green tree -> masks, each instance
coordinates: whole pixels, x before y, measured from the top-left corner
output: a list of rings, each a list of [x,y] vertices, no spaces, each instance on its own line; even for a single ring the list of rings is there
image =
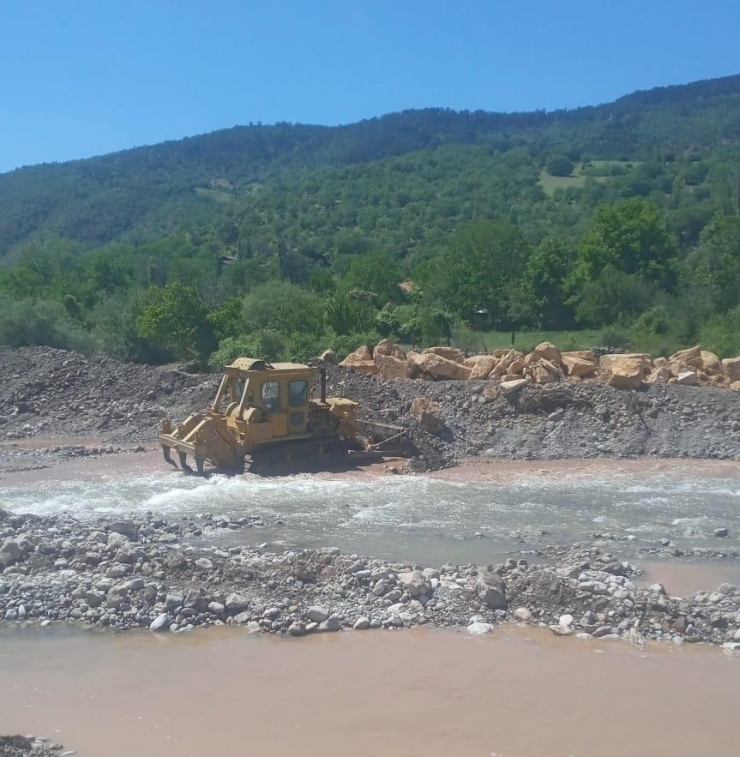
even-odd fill
[[[213,352],[209,360],[209,364],[213,370],[219,371],[226,365],[241,357],[248,357],[273,361],[279,360],[286,357],[286,341],[277,331],[270,329],[261,329],[248,335],[230,336],[225,338],[219,345],[218,349]]]
[[[15,347],[34,345],[44,345],[64,349],[74,349],[86,352],[90,351],[90,342],[80,325],[70,318],[61,303],[28,298],[13,300],[5,295],[0,294],[0,345]]]
[[[325,309],[325,319],[327,324],[336,334],[341,336],[369,330],[373,326],[376,313],[369,300],[366,293],[354,290],[349,292],[338,292],[326,300]]]
[[[148,305],[136,321],[139,334],[155,345],[162,346],[176,359],[194,360],[203,363],[217,345],[212,326],[208,318],[209,312],[195,288],[174,282],[162,288],[153,287],[148,290],[146,297]]]
[[[216,310],[209,313],[207,317],[213,328],[216,339],[220,342],[229,337],[235,337],[244,332],[243,303],[243,299],[239,297],[232,297],[227,300]]]
[[[577,300],[576,315],[579,322],[590,327],[599,327],[619,322],[627,323],[646,310],[655,302],[656,288],[654,284],[634,274],[627,274],[610,265],[603,269],[596,279],[587,281],[579,293]]]
[[[719,216],[714,218],[701,234],[699,247],[689,260],[688,279],[693,286],[706,289],[712,303],[715,312],[723,313],[740,304],[740,216]]]
[[[381,307],[389,302],[399,302],[402,298],[403,293],[398,285],[402,280],[403,276],[401,268],[391,257],[388,253],[380,251],[365,254],[354,258],[350,264],[342,283],[345,288],[369,291],[376,295],[376,302]]]
[[[552,176],[563,177],[572,176],[574,165],[571,159],[565,155],[559,154],[549,158],[546,164],[546,171]]]
[[[611,267],[627,275],[635,275],[646,280],[654,282],[669,290],[675,287],[677,246],[676,241],[667,229],[659,209],[651,202],[637,197],[597,207],[589,229],[579,245],[575,276],[583,282],[596,280],[605,268]]]
[[[522,290],[534,316],[535,326],[547,329],[572,329],[574,318],[573,308],[569,305],[568,277],[572,270],[575,259],[575,252],[571,245],[560,239],[550,237],[546,237],[533,252],[527,262],[522,278]]]
[[[320,334],[324,327],[324,300],[317,294],[286,281],[273,280],[254,288],[244,299],[243,314],[245,329],[248,333],[264,329],[275,330],[287,339],[294,333],[309,333]]]
[[[518,281],[529,254],[529,247],[518,228],[506,222],[494,221],[475,221],[466,225],[453,235],[438,262],[434,284],[434,288],[449,309],[466,320],[470,320],[478,309],[486,309],[492,321],[499,324],[508,323],[512,286]]]

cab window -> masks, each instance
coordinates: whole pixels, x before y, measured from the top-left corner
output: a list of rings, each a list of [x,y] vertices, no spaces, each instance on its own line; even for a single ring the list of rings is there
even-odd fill
[[[308,389],[308,380],[293,380],[288,383],[289,391],[289,402],[292,407],[302,407],[307,403]]]
[[[266,412],[277,412],[280,408],[280,386],[278,381],[267,381],[262,384],[261,393],[262,406]]]

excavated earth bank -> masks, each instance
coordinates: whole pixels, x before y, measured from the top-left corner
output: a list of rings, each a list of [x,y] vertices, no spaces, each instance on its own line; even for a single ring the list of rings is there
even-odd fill
[[[329,366],[329,393],[360,401],[365,418],[408,426],[413,444],[411,469],[421,471],[448,467],[463,457],[478,456],[513,459],[538,459],[647,456],[733,459],[740,455],[740,393],[728,389],[664,384],[647,386],[639,390],[617,389],[601,383],[560,381],[542,386],[528,385],[511,394],[502,394],[491,381],[427,381],[407,379],[382,380],[340,367]],[[205,406],[215,393],[218,377],[213,375],[191,375],[176,369],[125,364],[105,357],[86,358],[80,354],[42,347],[0,352],[0,470],[25,469],[42,466],[60,458],[153,444],[161,418],[181,419]],[[434,435],[424,431],[410,411],[413,399],[426,397],[438,406],[444,427]],[[85,445],[74,439],[90,440]]]

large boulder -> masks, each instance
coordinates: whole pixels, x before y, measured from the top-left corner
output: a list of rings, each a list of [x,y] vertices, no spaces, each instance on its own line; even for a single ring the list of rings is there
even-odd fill
[[[709,376],[719,375],[723,373],[723,369],[722,364],[719,358],[716,354],[706,350],[701,350],[701,364],[697,367]]]
[[[353,362],[365,362],[373,359],[372,354],[369,348],[365,343],[352,352],[348,354],[346,358],[342,361],[342,365]]]
[[[693,370],[688,370],[678,374],[678,376],[676,376],[675,383],[682,385],[692,386],[698,384],[698,379],[697,372]]]
[[[514,349],[509,349],[504,355],[500,357],[499,361],[489,376],[489,378],[499,378],[508,374],[509,367],[513,364],[517,365],[521,364],[522,370],[525,365],[525,355],[519,351]]]
[[[423,595],[431,596],[432,592],[432,586],[430,581],[420,570],[412,570],[414,571],[398,573],[398,580],[401,586],[408,592],[411,597],[417,597]]]
[[[557,365],[561,364],[561,353],[553,344],[545,340],[534,348],[533,353],[539,358],[545,359]]]
[[[15,564],[20,559],[22,552],[20,546],[16,540],[8,539],[0,547],[0,567],[7,567]]]
[[[367,345],[362,345],[346,357],[339,365],[371,375],[377,375],[378,369]]]
[[[506,370],[506,376],[510,378],[516,377],[522,374],[527,364],[524,356],[517,356],[509,364]]]
[[[594,375],[598,368],[598,364],[593,354],[588,351],[583,351],[579,352],[570,352],[562,353],[561,358],[561,362],[569,376],[574,376],[580,378],[585,378]],[[586,356],[590,354],[590,358]]]
[[[382,339],[375,347],[373,351],[373,357],[377,358],[378,355],[389,356],[402,360],[406,360],[406,355],[403,349],[389,340],[387,339]]]
[[[672,375],[669,367],[665,364],[655,367],[645,378],[645,382],[649,384],[657,384],[666,383],[671,379]]]
[[[546,384],[555,381],[559,378],[557,371],[549,368],[552,364],[547,361],[543,360],[536,363],[528,369],[528,371],[533,381],[538,384]]]
[[[374,355],[374,362],[377,369],[377,375],[384,379],[407,378],[412,378],[415,372],[414,368],[405,358],[401,359],[392,355],[387,355],[376,351]]]
[[[520,390],[530,382],[526,379],[523,378],[519,379],[515,379],[501,382],[497,388],[505,395],[512,394]]]
[[[669,362],[674,363],[681,363],[687,366],[695,368],[702,368],[702,362],[701,347],[698,345],[691,348],[679,351],[670,356]]]
[[[417,397],[412,402],[410,408],[410,413],[419,423],[422,428],[429,433],[435,434],[443,430],[446,424],[440,406],[428,398],[424,397]]]
[[[456,362],[445,358],[435,353],[426,351],[422,353],[409,352],[407,356],[408,362],[422,372],[433,378],[453,380],[468,380],[472,369],[467,367],[461,362]]]
[[[424,350],[423,353],[434,354],[451,361],[459,363],[464,363],[465,359],[465,356],[462,351],[456,348],[443,346],[436,346]]]
[[[508,605],[505,592],[505,584],[502,578],[493,572],[482,572],[478,577],[475,583],[475,592],[482,603],[491,610],[506,610]]]
[[[615,355],[602,356],[601,367],[607,371],[607,384],[618,388],[633,389],[638,389],[643,382],[646,364],[646,356],[641,354]],[[611,358],[604,362],[605,357]]]
[[[492,355],[478,355],[465,361],[464,365],[471,368],[471,372],[469,378],[471,380],[483,380],[488,378],[498,362],[498,359]]]
[[[740,381],[740,356],[737,357],[727,358],[722,361],[722,365],[729,378],[730,382],[732,383]]]

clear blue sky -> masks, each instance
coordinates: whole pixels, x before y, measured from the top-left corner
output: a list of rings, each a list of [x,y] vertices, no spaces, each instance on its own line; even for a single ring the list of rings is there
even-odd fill
[[[634,90],[740,73],[740,0],[312,0],[2,0],[0,14],[0,173],[22,165],[79,158],[201,133],[252,121],[339,124],[403,109],[432,106],[503,111],[562,108],[609,101]]]

